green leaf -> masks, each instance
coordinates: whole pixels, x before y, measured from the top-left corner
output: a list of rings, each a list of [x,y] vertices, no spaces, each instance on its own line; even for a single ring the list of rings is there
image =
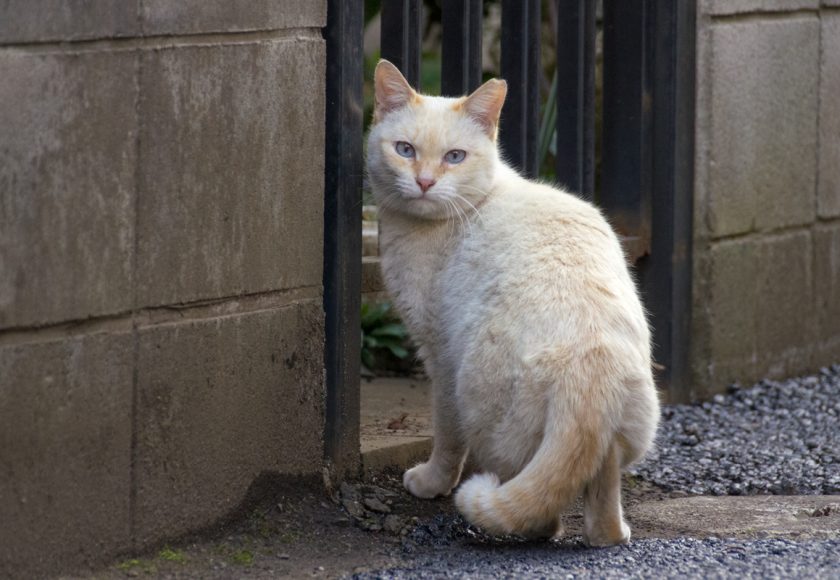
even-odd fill
[[[241,550],[231,555],[231,561],[236,564],[244,566],[251,566],[254,560],[254,556],[252,552],[248,550]]]
[[[407,335],[407,331],[403,324],[397,323],[390,323],[376,328],[371,331],[371,335],[380,337],[383,336],[389,336],[399,338],[405,338]]]
[[[558,88],[558,74],[555,69],[551,86],[543,112],[538,137],[538,145],[537,158],[539,166],[543,166],[548,152],[556,153],[556,100]]]
[[[391,307],[389,303],[383,303],[373,304],[365,303],[362,305],[361,318],[361,324],[363,329],[371,329],[385,323]]]
[[[409,354],[408,350],[401,346],[397,345],[388,345],[388,349],[392,352],[393,355],[400,359],[405,359]]]
[[[168,547],[165,547],[159,552],[158,557],[161,559],[169,561],[181,563],[185,562],[186,558],[181,550],[174,550]]]

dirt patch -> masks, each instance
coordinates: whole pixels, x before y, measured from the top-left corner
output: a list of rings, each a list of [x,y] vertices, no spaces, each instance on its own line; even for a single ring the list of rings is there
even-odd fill
[[[337,577],[350,573],[386,566],[401,554],[399,533],[373,533],[364,529],[341,507],[337,496],[329,497],[318,479],[287,479],[280,482],[270,496],[250,507],[237,519],[195,536],[174,541],[147,552],[127,555],[106,568],[67,578],[112,580],[135,577],[146,578],[199,578],[203,579]]]

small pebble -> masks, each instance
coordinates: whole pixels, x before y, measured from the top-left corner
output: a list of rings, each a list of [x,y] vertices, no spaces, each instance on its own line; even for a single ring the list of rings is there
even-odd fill
[[[369,509],[376,512],[383,513],[391,513],[391,508],[387,505],[378,499],[373,497],[365,498],[363,504]]]

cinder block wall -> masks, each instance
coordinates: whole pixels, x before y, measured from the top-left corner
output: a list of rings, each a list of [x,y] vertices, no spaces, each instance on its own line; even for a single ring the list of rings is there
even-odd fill
[[[320,30],[326,19],[326,0],[93,0],[13,0],[0,3],[0,577],[30,577],[99,562],[212,523],[238,504],[261,472],[314,473],[321,468],[324,413],[322,279],[325,45]]]
[[[700,0],[698,30],[697,154],[696,163],[693,382],[700,397],[722,390],[728,383],[800,373],[840,360],[840,0]]]

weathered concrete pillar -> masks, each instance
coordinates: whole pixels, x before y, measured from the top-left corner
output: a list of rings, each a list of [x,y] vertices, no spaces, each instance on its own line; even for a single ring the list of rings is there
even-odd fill
[[[14,0],[0,4],[0,520],[0,576],[27,577],[105,561],[114,556],[214,522],[241,502],[253,480],[265,472],[311,474],[321,469],[324,410],[322,276],[325,48],[321,33],[326,17],[324,0],[138,0],[128,1]]]
[[[751,381],[765,376],[778,377],[810,370],[840,360],[840,148],[840,99],[834,97],[840,90],[840,2],[812,0],[702,0],[698,26],[697,160],[696,165],[693,382],[701,396],[722,390],[730,381]]]

